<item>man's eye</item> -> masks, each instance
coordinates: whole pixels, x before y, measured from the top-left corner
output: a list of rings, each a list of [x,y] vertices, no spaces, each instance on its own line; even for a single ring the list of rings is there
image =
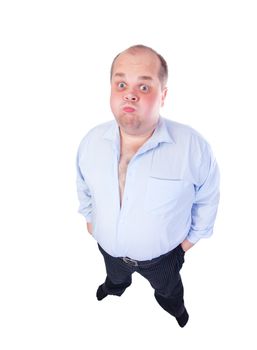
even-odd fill
[[[144,92],[148,92],[149,90],[149,86],[142,84],[144,85],[140,85],[140,90]]]
[[[120,82],[118,85],[119,90],[120,89],[124,89],[126,86],[127,85],[123,82]]]

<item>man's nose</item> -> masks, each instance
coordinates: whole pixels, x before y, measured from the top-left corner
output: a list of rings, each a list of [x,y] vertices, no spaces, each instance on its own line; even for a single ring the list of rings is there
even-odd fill
[[[125,101],[129,101],[136,102],[138,101],[138,98],[136,94],[132,93],[128,93],[124,95],[123,98]]]

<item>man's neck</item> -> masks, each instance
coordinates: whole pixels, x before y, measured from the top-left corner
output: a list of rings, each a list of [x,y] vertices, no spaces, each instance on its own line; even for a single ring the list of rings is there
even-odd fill
[[[149,132],[139,135],[134,135],[126,134],[120,127],[119,129],[120,131],[121,141],[124,146],[128,146],[135,147],[143,145],[152,135],[155,129],[155,128]]]

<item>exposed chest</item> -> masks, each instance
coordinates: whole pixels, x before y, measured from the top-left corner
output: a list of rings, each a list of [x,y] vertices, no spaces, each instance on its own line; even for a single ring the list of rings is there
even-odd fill
[[[125,151],[120,155],[119,166],[119,182],[121,183],[125,182],[126,175],[127,171],[128,165],[130,161],[136,152],[137,151]]]
[[[125,185],[126,179],[127,169],[130,161],[133,157],[137,150],[138,149],[123,149],[120,156],[118,173],[119,177],[119,181],[120,197],[121,203],[122,201],[122,199]]]

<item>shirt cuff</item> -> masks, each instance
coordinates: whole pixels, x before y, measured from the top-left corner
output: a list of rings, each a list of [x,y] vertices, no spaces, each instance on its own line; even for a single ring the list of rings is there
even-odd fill
[[[87,213],[82,212],[79,208],[78,213],[79,213],[83,215],[88,223],[91,223],[92,221],[92,216],[91,212]]]
[[[196,244],[200,239],[204,238],[208,238],[212,235],[213,231],[214,230],[198,230],[190,229],[190,230],[187,237],[186,238],[188,241],[194,244]]]

